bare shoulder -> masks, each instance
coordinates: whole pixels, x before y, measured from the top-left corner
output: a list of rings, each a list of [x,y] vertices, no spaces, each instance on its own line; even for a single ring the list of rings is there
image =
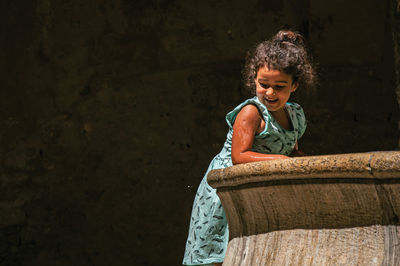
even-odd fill
[[[253,104],[249,104],[245,106],[238,112],[237,118],[239,118],[251,120],[256,120],[261,119],[258,108],[254,105]]]
[[[261,124],[262,124],[263,120],[258,109],[255,105],[249,104],[248,104],[241,109],[236,118],[235,121],[234,125],[239,125],[249,127],[251,127],[255,129],[257,133],[259,133]]]

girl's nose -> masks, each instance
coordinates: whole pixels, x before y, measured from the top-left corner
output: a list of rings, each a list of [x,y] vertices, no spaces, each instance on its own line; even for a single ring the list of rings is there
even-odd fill
[[[270,87],[266,89],[266,95],[273,95],[274,93],[274,92],[273,88]]]

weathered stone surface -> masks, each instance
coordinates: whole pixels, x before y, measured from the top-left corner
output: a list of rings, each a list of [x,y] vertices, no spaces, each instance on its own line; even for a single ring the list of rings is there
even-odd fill
[[[216,188],[226,213],[229,225],[230,239],[225,265],[396,265],[400,260],[400,252],[397,246],[399,242],[400,188],[400,151],[381,152],[303,157],[238,165],[224,169],[214,170],[208,176],[209,183]]]
[[[299,157],[280,160],[275,160],[236,165],[228,168],[215,170],[209,173],[208,178],[209,184],[217,188],[229,186],[236,186],[244,184],[253,183],[276,180],[310,179],[331,178],[384,178],[397,177],[400,170],[400,153],[396,151],[391,152],[383,152],[361,153],[333,155]]]
[[[25,219],[25,213],[22,207],[23,207],[24,202],[21,200],[17,200],[13,202],[4,201],[6,202],[0,202],[0,229],[9,226],[19,225],[24,223]]]
[[[318,266],[327,265],[366,265],[370,266],[387,265],[398,265],[399,261],[398,250],[394,253],[394,249],[398,249],[399,241],[400,226],[385,226],[373,225],[375,226],[338,229],[318,229],[308,230],[298,229],[287,231],[276,231],[266,234],[261,234],[241,237],[232,239],[229,244],[224,265],[314,265]]]
[[[397,101],[400,106],[400,1],[398,0],[391,0],[389,1],[390,13],[390,23],[392,35],[393,50],[395,70],[395,89],[397,96]],[[400,147],[400,135],[399,138],[398,146]],[[400,120],[399,122],[399,130],[400,128]]]

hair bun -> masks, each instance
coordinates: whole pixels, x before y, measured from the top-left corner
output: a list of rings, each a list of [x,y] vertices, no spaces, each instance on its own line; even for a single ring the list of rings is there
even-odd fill
[[[304,45],[303,37],[299,34],[299,33],[287,30],[282,30],[278,32],[272,39],[273,42],[278,43],[288,42],[297,45]]]

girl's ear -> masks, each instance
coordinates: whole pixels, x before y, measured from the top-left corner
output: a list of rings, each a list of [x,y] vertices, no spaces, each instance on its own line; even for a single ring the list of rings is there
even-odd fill
[[[298,82],[296,82],[292,83],[291,93],[292,92],[293,92],[297,90],[298,86]]]
[[[255,71],[254,74],[254,83],[257,84],[257,71]]]

